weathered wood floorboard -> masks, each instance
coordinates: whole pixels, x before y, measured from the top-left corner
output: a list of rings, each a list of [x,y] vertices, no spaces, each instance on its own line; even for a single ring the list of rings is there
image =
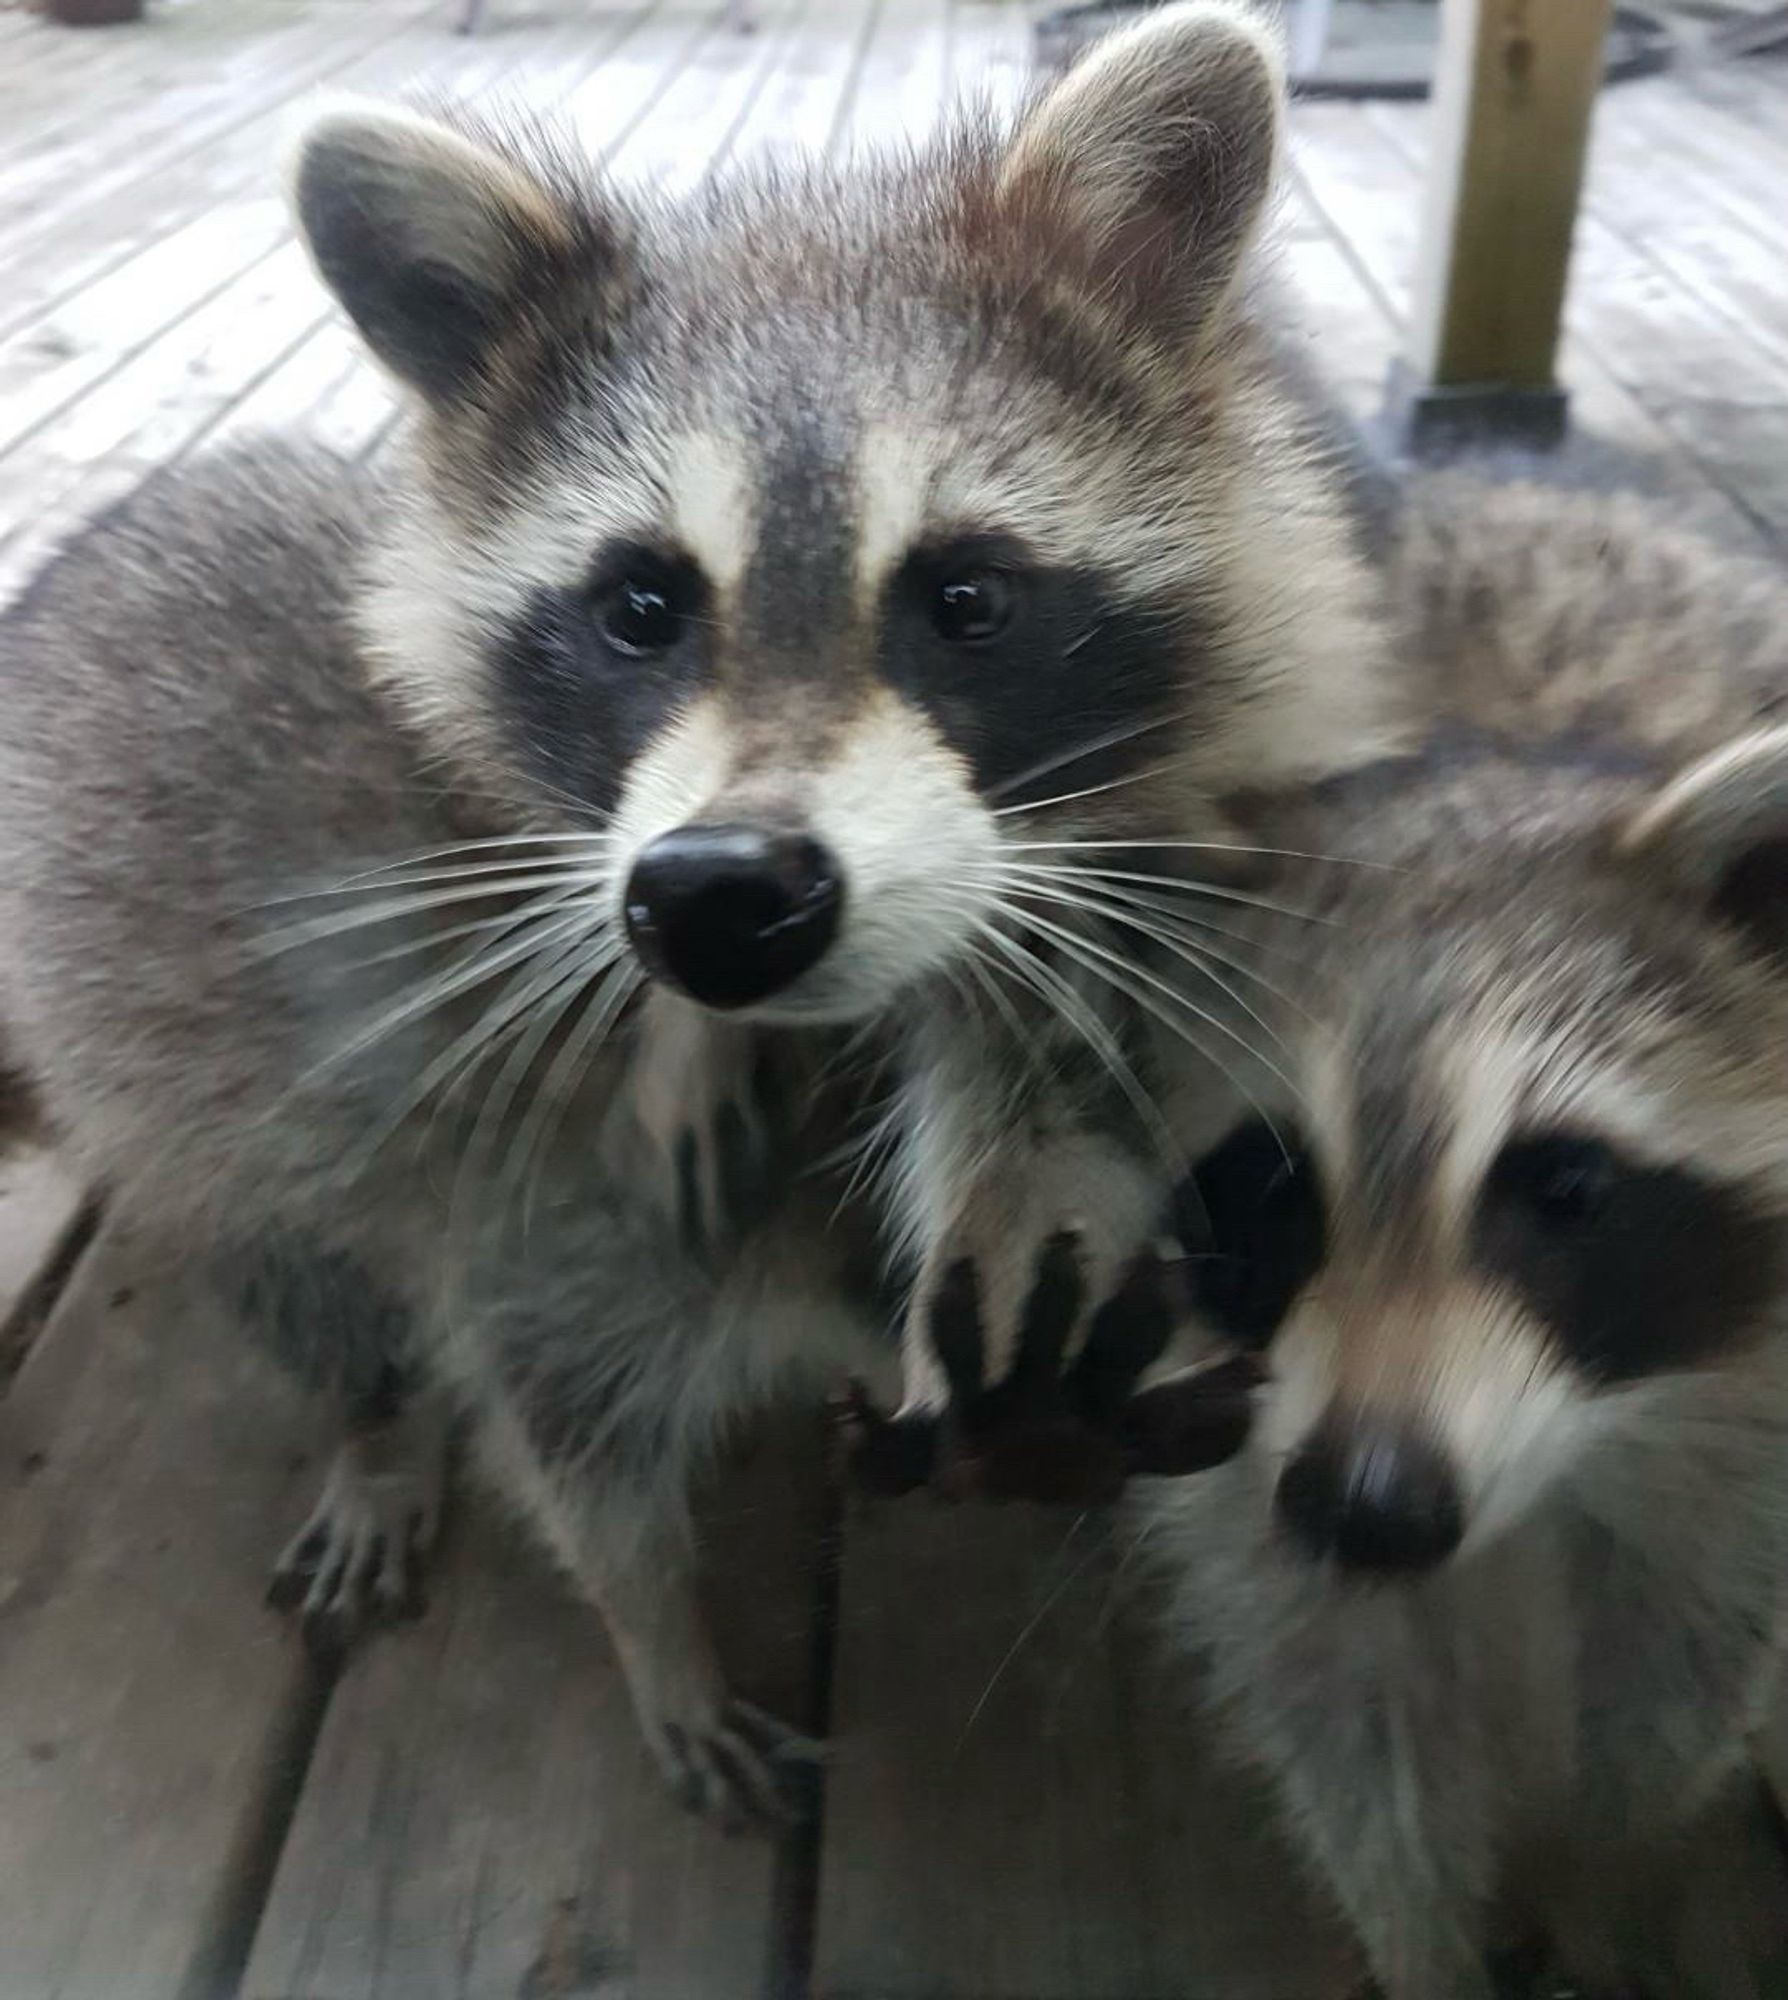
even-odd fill
[[[268,1566],[315,1484],[311,1424],[213,1297],[101,1235],[0,1407],[0,1992],[16,2000],[118,2000],[126,1994],[199,2000],[227,1967],[268,1827],[316,1695],[316,1683],[292,1636],[261,1604]]]
[[[349,1667],[334,1696],[242,1988],[247,2000],[561,2000],[613,1991],[637,2000],[757,2000],[777,1947],[776,1846],[726,1835],[676,1806],[641,1742],[602,1624],[477,1495],[470,1497],[421,1622],[381,1640]],[[780,1423],[762,1433],[718,1493],[706,1547],[719,1640],[737,1691],[800,1724],[809,1719],[818,1541],[823,1505],[815,1425]]]
[[[1156,1660],[1139,1610],[1123,1601],[1111,1554],[1091,1518],[1034,1511],[977,1515],[920,1498],[852,1507],[846,1533],[833,1698],[835,1758],[828,1786],[814,2000],[1337,2000],[1346,1962],[1302,1898],[1255,1789],[1218,1765],[1190,1708],[1190,1687]]]

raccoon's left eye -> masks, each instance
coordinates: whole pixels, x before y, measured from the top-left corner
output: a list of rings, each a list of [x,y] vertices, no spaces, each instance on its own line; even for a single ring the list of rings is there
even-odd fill
[[[1588,1228],[1604,1213],[1619,1184],[1620,1168],[1611,1150],[1597,1140],[1560,1135],[1542,1135],[1516,1140],[1506,1147],[1491,1170],[1494,1189],[1503,1199],[1517,1201],[1533,1220],[1555,1236]]]
[[[939,636],[953,644],[983,645],[998,637],[1010,623],[1017,604],[1017,586],[1009,573],[993,568],[977,568],[943,576],[936,585],[931,607],[931,620]]]
[[[677,563],[640,554],[594,585],[589,601],[602,637],[614,650],[633,658],[664,653],[683,638],[697,607],[698,584],[694,576]]]
[[[682,633],[684,619],[679,611],[660,588],[628,580],[614,587],[601,603],[599,615],[604,636],[619,652],[640,655],[668,650]]]

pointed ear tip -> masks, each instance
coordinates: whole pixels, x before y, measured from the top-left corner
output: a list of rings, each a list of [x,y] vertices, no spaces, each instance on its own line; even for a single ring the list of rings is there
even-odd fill
[[[1622,858],[1642,862],[1666,848],[1714,849],[1743,840],[1762,821],[1788,817],[1788,725],[1772,724],[1747,731],[1675,774],[1633,812],[1616,834],[1616,851]]]
[[[1133,52],[1174,50],[1181,66],[1206,70],[1219,55],[1240,66],[1254,69],[1276,93],[1283,88],[1286,71],[1286,48],[1277,22],[1248,0],[1177,0],[1120,38]]]

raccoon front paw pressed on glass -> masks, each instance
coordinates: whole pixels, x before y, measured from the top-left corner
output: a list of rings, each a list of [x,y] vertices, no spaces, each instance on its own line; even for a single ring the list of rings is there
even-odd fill
[[[1138,1393],[1136,1384],[1166,1348],[1174,1320],[1167,1270],[1152,1252],[1136,1258],[1095,1313],[1082,1351],[1064,1368],[1069,1338],[1084,1306],[1085,1279],[1076,1239],[1064,1231],[1045,1244],[1022,1316],[1015,1362],[1001,1382],[985,1382],[986,1338],[974,1261],[962,1259],[947,1270],[927,1313],[931,1343],[949,1388],[944,1414],[887,1418],[854,1389],[843,1413],[855,1476],[865,1490],[894,1495],[927,1483],[951,1498],[1086,1502],[1113,1498],[1131,1475],[1175,1476],[1211,1467],[1234,1455],[1245,1439],[1260,1365],[1245,1355],[1189,1372]]]

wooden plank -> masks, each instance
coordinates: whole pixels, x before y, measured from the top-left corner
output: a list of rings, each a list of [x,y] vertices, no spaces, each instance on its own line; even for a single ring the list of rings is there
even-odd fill
[[[811,155],[827,153],[839,133],[853,81],[882,0],[814,0],[797,41],[788,50],[733,139],[730,156],[746,160],[765,155]]]
[[[423,1621],[384,1640],[350,1668],[339,1685],[276,1877],[242,1989],[245,2000],[565,1999],[614,1991],[635,2000],[758,2000],[776,1949],[776,1848],[766,1840],[729,1838],[674,1805],[638,1737],[626,1693],[598,1620],[481,1499],[471,1501]],[[763,1430],[724,1487],[708,1542],[721,1648],[739,1692],[798,1722],[809,1717],[816,1569],[823,1508],[816,1424]]]
[[[949,0],[906,0],[901,6],[885,6],[876,20],[842,114],[836,140],[842,152],[859,155],[925,142],[947,109]]]
[[[226,419],[236,402],[289,362],[333,319],[298,245],[288,238],[274,251],[30,437],[0,465],[0,599],[22,585],[52,549],[91,515],[121,498],[156,466],[190,451]],[[560,69],[535,101],[542,109],[565,97],[568,117],[599,147],[614,143],[645,117],[701,37],[718,30],[712,12],[664,7],[608,17],[608,33],[584,48],[569,70]]]
[[[168,232],[162,229],[166,176],[154,176],[108,219],[112,242],[127,247],[127,254],[0,341],[0,452],[61,409],[275,247],[290,231],[284,194],[274,187],[279,116],[271,114],[231,133],[227,142],[201,156],[206,171],[174,176],[176,188],[207,205]],[[490,48],[420,31],[382,45],[339,75],[335,83],[373,94],[398,87],[455,94],[488,88],[503,72]],[[584,76],[623,34],[630,17],[592,36],[589,21],[531,40],[526,49],[530,101],[543,110]],[[30,279],[41,288],[54,288],[56,268],[69,263],[70,246],[58,240],[38,261]],[[78,274],[88,261],[77,255],[72,267]]]
[[[618,29],[624,32],[642,14],[575,14],[545,34],[465,40],[443,35],[434,12],[427,10],[356,52],[335,48],[327,75],[318,77],[299,66],[286,77],[286,95],[273,94],[257,112],[165,163],[140,162],[126,185],[83,207],[55,231],[0,231],[0,335],[32,324],[89,284],[205,213],[273,197],[277,157],[289,125],[292,104],[317,84],[374,95],[403,89],[437,91],[451,97],[476,95],[512,73],[525,75],[531,100],[551,103],[604,57]],[[154,298],[151,293],[139,305],[139,315]]]
[[[84,156],[77,145],[52,193],[31,185],[0,196],[0,278],[10,296],[14,274],[43,258],[59,260],[59,246],[96,222],[115,232],[117,206],[132,199],[151,175],[204,161],[211,146],[272,113],[302,90],[333,79],[363,60],[370,46],[400,37],[409,23],[425,16],[437,0],[413,0],[401,9],[336,12],[326,7],[304,10],[291,33],[298,48],[284,42],[272,53],[258,47],[268,72],[255,89],[246,89],[208,115],[188,116],[153,103],[137,106],[131,117],[114,121],[98,157]],[[8,325],[18,310],[9,303]],[[344,30],[357,19],[357,32]]]
[[[1296,1896],[1296,1869],[1266,1830],[1271,1820],[1256,1787],[1221,1766],[1191,1713],[1191,1685],[1157,1658],[1093,1518],[1041,1510],[952,1511],[922,1496],[895,1504],[854,1505],[847,1518],[813,2000],[1286,2000],[1338,2000],[1347,1954]]]
[[[1425,387],[1502,386],[1546,391],[1552,387],[1574,218],[1612,0],[1443,0],[1427,193],[1414,282],[1409,354],[1418,381]]]
[[[1033,87],[1034,51],[1030,10],[1023,0],[953,0],[950,24],[951,61],[959,92],[986,104],[996,115],[1010,114]]]
[[[1400,327],[1406,318],[1415,245],[1415,211],[1427,162],[1419,125],[1406,107],[1313,103],[1294,107],[1292,161],[1300,199],[1357,269]],[[1560,359],[1560,374],[1572,396],[1573,430],[1561,454],[1550,461],[1558,475],[1629,484],[1667,498],[1681,522],[1739,546],[1757,546],[1757,524],[1686,452],[1677,436],[1650,411],[1602,358],[1596,344],[1596,300],[1593,289],[1578,288]]]
[[[309,1423],[214,1299],[124,1244],[101,1237],[0,1408],[0,1992],[29,2000],[116,2000],[127,1993],[193,2000],[218,1990],[290,1757],[299,1751],[316,1688],[296,1643],[260,1602],[270,1562],[318,1481]]]
[[[1637,172],[1599,181],[1593,172],[1577,235],[1576,268],[1567,325],[1564,374],[1572,386],[1580,429],[1635,453],[1630,482],[1686,500],[1693,521],[1715,536],[1751,541],[1758,534],[1777,539],[1788,495],[1788,476],[1772,449],[1788,406],[1788,379],[1755,340],[1709,303],[1695,275],[1674,272],[1658,258],[1663,218],[1629,234],[1625,225]],[[1360,113],[1366,125],[1417,175],[1423,167],[1421,112],[1411,106],[1373,106]],[[1372,219],[1356,208],[1351,226],[1372,231]],[[1358,152],[1363,135],[1356,129],[1349,151]]]
[[[0,462],[0,592],[23,581],[53,542],[117,490],[118,478],[139,480],[160,464],[179,456],[327,316],[327,304],[301,248],[290,239],[185,321],[180,340],[160,340]]]
[[[795,13],[785,0],[758,7],[753,36],[744,39],[726,21],[703,35],[649,105],[641,105],[620,141],[607,150],[604,164],[621,184],[647,185],[668,193],[688,190],[707,178],[786,48],[785,30]]]

